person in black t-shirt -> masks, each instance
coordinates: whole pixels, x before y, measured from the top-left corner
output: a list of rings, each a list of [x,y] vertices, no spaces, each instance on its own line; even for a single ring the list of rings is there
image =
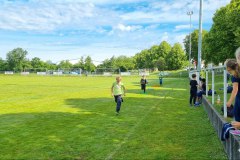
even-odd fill
[[[148,83],[145,76],[143,75],[140,81],[141,87],[141,91],[142,89],[145,94],[146,91],[146,84]]]
[[[192,106],[192,101],[193,99],[193,104],[195,104],[197,95],[197,88],[198,84],[196,80],[196,74],[192,74],[192,80],[190,82],[190,106]]]

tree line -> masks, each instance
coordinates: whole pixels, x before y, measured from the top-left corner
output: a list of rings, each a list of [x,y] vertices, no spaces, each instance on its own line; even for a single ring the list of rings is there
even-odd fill
[[[92,58],[89,56],[85,57],[87,58],[81,57],[76,64],[72,64],[69,60],[62,60],[57,64],[50,61],[43,61],[37,57],[32,58],[31,60],[27,58],[28,52],[21,48],[16,48],[6,54],[6,60],[0,59],[0,71],[13,71],[18,72],[25,71],[30,69],[34,71],[65,69],[75,69],[73,68],[85,70],[90,72],[94,72],[98,68],[112,68],[119,69],[122,71],[137,69],[141,68],[156,69],[162,70],[166,69],[171,70],[179,69],[185,66],[184,64],[187,64],[186,59],[185,53],[181,45],[177,42],[172,48],[170,44],[164,41],[159,45],[154,45],[149,49],[145,49],[131,57],[121,55],[117,57],[114,56],[109,59],[105,59],[102,63],[96,66],[93,62]]]

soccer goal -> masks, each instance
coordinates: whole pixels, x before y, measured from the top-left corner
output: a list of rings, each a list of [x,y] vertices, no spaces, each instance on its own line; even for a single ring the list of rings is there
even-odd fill
[[[121,73],[120,69],[118,68],[97,68],[93,74],[97,76],[111,76],[116,75]]]

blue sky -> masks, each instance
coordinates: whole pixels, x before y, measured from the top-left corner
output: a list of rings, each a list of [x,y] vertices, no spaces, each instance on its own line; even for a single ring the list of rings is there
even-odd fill
[[[199,0],[105,0],[13,0],[0,0],[0,57],[6,59],[6,53],[17,47],[20,47],[28,51],[28,58],[38,57],[45,61],[50,59],[53,63],[61,60],[76,59],[82,56],[91,56],[96,64],[107,58],[122,55],[132,56],[142,50],[165,40],[172,44],[177,42],[182,43],[184,38],[189,32],[189,17],[186,12],[193,10],[192,21],[193,29],[198,29]],[[212,17],[216,10],[230,2],[230,0],[203,0],[203,29],[209,30],[212,24]]]

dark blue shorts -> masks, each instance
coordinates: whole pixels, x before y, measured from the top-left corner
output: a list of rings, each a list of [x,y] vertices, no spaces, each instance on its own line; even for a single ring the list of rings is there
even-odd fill
[[[236,121],[240,122],[240,97],[236,96],[235,100],[234,109],[234,117]]]
[[[118,98],[121,99],[122,103],[123,101],[123,99],[121,95],[114,95],[115,101],[117,103]]]
[[[202,97],[203,94],[206,94],[205,91],[200,91],[197,93],[197,97]]]

